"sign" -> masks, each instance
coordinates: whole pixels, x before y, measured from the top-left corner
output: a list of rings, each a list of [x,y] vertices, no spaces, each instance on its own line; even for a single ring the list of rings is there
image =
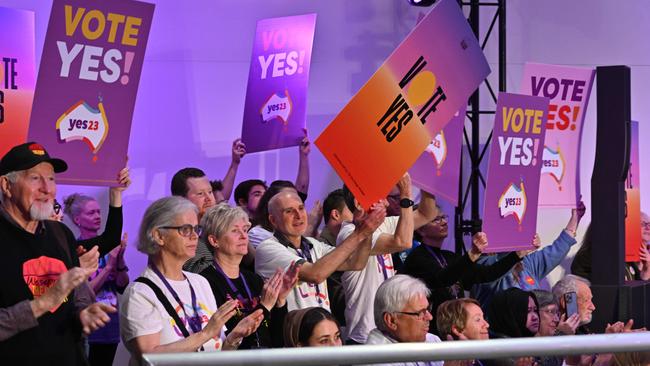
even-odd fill
[[[421,189],[433,194],[437,197],[442,197],[457,206],[460,172],[460,164],[462,149],[462,138],[465,116],[465,107],[463,107],[442,130],[433,139],[413,165],[409,171],[413,184]]]
[[[639,262],[639,250],[642,244],[641,227],[640,181],[639,138],[639,126],[637,121],[631,121],[631,134],[630,157],[625,189],[627,199],[626,204],[625,233],[625,252],[626,262]]]
[[[575,208],[580,199],[580,150],[583,126],[586,111],[595,73],[594,69],[589,69],[554,65],[527,63],[525,67],[521,90],[523,94],[546,97],[551,99],[546,130],[546,141],[543,151],[543,160],[539,207],[564,207]]]
[[[316,13],[297,16],[265,19],[258,22],[255,37],[246,95],[242,133],[242,139],[248,153],[299,145],[305,135],[307,94],[312,47],[315,28]]]
[[[466,105],[468,98],[489,73],[490,69],[478,43],[457,3],[452,0],[442,0],[436,4],[426,17],[419,22],[414,29],[320,135],[315,143],[364,208],[385,197],[400,178],[422,154],[425,149],[462,106]]]
[[[498,97],[492,143],[488,168],[483,217],[483,230],[486,234],[490,243],[488,252],[498,252],[527,249],[531,249],[534,236],[536,231],[538,199],[542,156],[549,103],[549,98],[504,93],[500,93]]]
[[[68,164],[69,170],[56,176],[59,183],[67,184],[104,185],[117,185],[117,173],[125,166],[132,119],[145,51],[154,9],[154,4],[128,0],[113,2],[93,0],[54,0],[44,44],[30,124],[28,138],[45,146],[51,155],[64,159]]]
[[[0,8],[0,22],[2,29],[0,35],[0,157],[4,156],[12,147],[26,142],[27,132],[35,85],[35,59],[34,12],[7,8]]]

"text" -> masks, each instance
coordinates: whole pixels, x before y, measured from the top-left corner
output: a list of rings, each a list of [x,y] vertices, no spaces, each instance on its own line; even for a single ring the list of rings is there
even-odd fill
[[[404,126],[408,124],[413,116],[413,112],[400,93],[395,99],[387,111],[377,123],[377,126],[381,126],[381,131],[388,142],[392,142],[399,134]]]
[[[582,101],[584,94],[584,89],[586,82],[583,80],[562,79],[541,77],[539,79],[535,76],[531,77],[532,88],[531,88],[533,96],[539,96],[540,94],[551,99],[555,99],[559,94],[562,101],[570,100],[576,102]]]
[[[274,112],[282,110],[285,110],[287,107],[287,103],[283,102],[281,103],[268,105],[267,108],[267,113]]]
[[[98,130],[99,128],[99,121],[85,120],[73,119],[69,119],[69,124],[68,131],[72,131],[73,129],[86,130]]]
[[[0,84],[3,89],[11,89],[15,90],[18,89],[16,82],[17,73],[15,64],[19,61],[15,58],[11,58],[3,57],[2,60],[3,65],[1,66],[2,70],[0,70]]]
[[[552,160],[543,160],[543,167],[558,167],[560,166],[559,161],[560,160],[554,159]]]
[[[106,51],[101,47],[87,45],[75,44],[69,50],[65,42],[61,41],[57,41],[57,47],[62,61],[60,72],[60,77],[69,77],[72,63],[80,57],[81,61],[78,76],[79,79],[95,81],[99,78],[106,83],[113,83],[119,79],[122,72],[121,67],[118,61],[122,60],[123,56],[120,50],[114,49],[110,49]],[[123,75],[122,80],[122,84],[128,83],[128,75]],[[133,60],[133,52],[127,52],[127,59]],[[125,65],[130,66],[129,61]]]
[[[541,128],[543,113],[543,111],[539,110],[517,108],[507,107],[503,107],[503,132],[511,131],[517,133],[521,132],[539,134],[541,133]]]
[[[121,32],[120,43],[127,46],[137,46],[139,29],[142,23],[142,19],[137,17],[127,16],[121,14],[111,13],[105,14],[99,10],[94,10],[86,11],[86,8],[80,7],[73,10],[72,6],[68,5],[64,6],[65,18],[65,26],[66,34],[69,38],[74,35],[81,25],[82,35],[89,40],[96,40],[105,35],[106,42],[115,43],[118,36]],[[106,33],[106,27],[107,23],[109,24],[108,33]]]
[[[539,139],[516,137],[509,137],[499,136],[498,141],[501,154],[500,155],[500,165],[503,165],[507,164],[513,166],[524,166],[535,165],[536,163],[535,157]]]
[[[271,70],[270,77],[275,77],[290,76],[297,73],[299,74],[303,72],[303,67],[305,51],[291,51],[289,52],[277,53],[266,56],[262,55],[258,56],[258,60],[261,68],[261,79],[266,79],[269,75],[269,67]]]
[[[392,142],[409,122],[416,113],[413,111],[401,93],[396,96],[388,109],[377,123],[377,127],[380,127],[380,132],[384,135],[387,142]],[[417,111],[417,115],[420,119],[423,126],[426,122],[426,117],[437,110],[440,103],[447,99],[442,86],[434,87],[432,94],[419,110]],[[420,56],[400,81],[398,86],[403,90],[416,75],[421,72],[427,64],[423,56]]]
[[[522,199],[518,197],[516,198],[506,198],[504,199],[505,203],[505,207],[507,208],[511,206],[521,206],[522,204]]]

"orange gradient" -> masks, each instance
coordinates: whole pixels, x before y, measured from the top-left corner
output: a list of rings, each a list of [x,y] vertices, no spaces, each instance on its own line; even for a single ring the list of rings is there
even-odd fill
[[[7,151],[14,146],[25,142],[27,137],[32,102],[34,94],[33,90],[3,90],[4,96],[4,103],[2,104],[4,111],[4,122],[0,124],[0,136],[3,136],[0,140],[0,156],[4,156]]]
[[[640,260],[639,255],[639,250],[642,242],[641,233],[641,219],[640,214],[641,210],[640,199],[640,192],[638,188],[634,188],[632,189],[626,189],[627,201],[627,216],[625,222],[625,258],[626,262],[637,262]]]
[[[384,198],[401,177],[422,153],[430,141],[430,136],[415,113],[411,119],[392,142],[388,142],[377,124],[396,98],[402,91],[398,85],[399,80],[395,79],[388,68],[382,66],[318,138],[315,143],[363,207],[367,209],[380,198]]]

